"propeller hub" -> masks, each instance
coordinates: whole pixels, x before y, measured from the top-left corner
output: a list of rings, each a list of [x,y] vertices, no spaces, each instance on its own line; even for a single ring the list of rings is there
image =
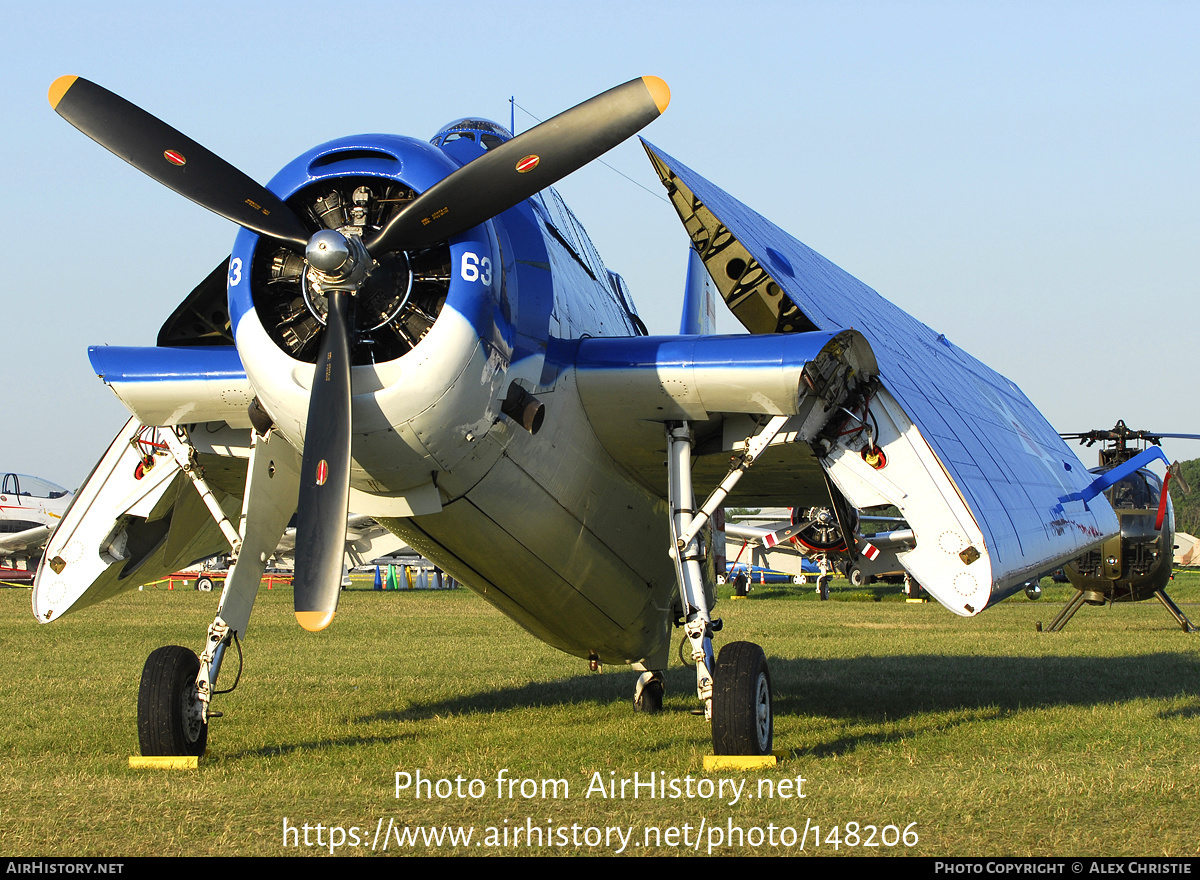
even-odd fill
[[[317,308],[313,296],[326,296],[332,291],[340,291],[353,296],[357,293],[375,265],[358,235],[347,237],[336,230],[320,230],[312,236],[306,248],[306,257],[309,267],[305,275],[305,299],[313,313],[320,321],[324,310]]]
[[[345,236],[334,230],[327,229],[316,232],[307,244],[305,256],[310,265],[322,272],[331,275],[337,273],[351,257],[351,247]]]

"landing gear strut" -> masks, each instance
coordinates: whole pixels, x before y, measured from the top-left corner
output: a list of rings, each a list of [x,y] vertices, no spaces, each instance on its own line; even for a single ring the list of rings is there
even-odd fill
[[[1104,605],[1108,598],[1102,593],[1091,590],[1079,590],[1076,594],[1058,614],[1045,630],[1047,632],[1061,632],[1083,604]],[[1180,626],[1183,631],[1189,633],[1197,632],[1196,628],[1163,589],[1158,589],[1153,594]],[[1040,621],[1037,630],[1042,631]]]
[[[683,624],[696,668],[698,697],[704,705],[705,718],[711,722],[714,753],[725,755],[769,755],[774,734],[770,680],[764,653],[759,646],[746,642],[731,643],[722,650],[719,662],[713,658],[712,635],[721,628],[721,621],[711,619],[712,591],[706,588],[701,567],[702,547],[697,537],[703,525],[757,455],[781,429],[786,418],[775,417],[747,443],[747,451],[697,513],[691,475],[692,439],[687,423],[667,424],[669,497],[672,549],[683,612]]]
[[[269,434],[255,437],[248,466],[240,532],[234,529],[229,543],[238,556],[225,581],[217,614],[208,631],[207,645],[200,656],[180,646],[161,647],[150,655],[144,668],[139,691],[138,712],[139,742],[143,756],[203,755],[207,742],[209,718],[220,714],[210,710],[215,684],[227,647],[245,632],[267,559],[276,547],[295,508],[299,467],[298,455],[282,438],[276,439]],[[170,434],[176,456],[186,465],[203,496],[207,488],[192,465],[192,451],[185,434]],[[232,527],[222,512],[223,532]]]

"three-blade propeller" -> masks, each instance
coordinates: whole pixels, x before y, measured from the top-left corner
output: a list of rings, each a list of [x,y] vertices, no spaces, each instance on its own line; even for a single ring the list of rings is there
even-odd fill
[[[366,245],[328,229],[312,233],[295,212],[269,190],[151,114],[86,79],[68,75],[55,80],[48,93],[52,107],[80,131],[165,186],[245,228],[305,252],[306,262],[327,294],[328,311],[309,404],[297,517],[295,611],[303,628],[319,631],[332,621],[339,597],[349,497],[351,454],[351,359],[354,295],[373,267],[372,256],[423,248],[461,233],[507,210],[611,149],[659,116],[669,103],[669,88],[658,77],[641,77],[605,92],[503,143],[453,172],[411,201]]]

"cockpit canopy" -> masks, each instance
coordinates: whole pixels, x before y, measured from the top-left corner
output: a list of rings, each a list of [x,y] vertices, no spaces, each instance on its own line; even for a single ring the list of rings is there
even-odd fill
[[[433,145],[442,147],[460,140],[465,140],[477,144],[484,150],[490,150],[511,139],[514,135],[505,128],[489,120],[470,118],[463,118],[447,124],[430,140]]]
[[[4,475],[0,484],[0,494],[11,496],[23,496],[53,499],[63,497],[70,493],[67,489],[40,478],[23,474],[9,473]]]

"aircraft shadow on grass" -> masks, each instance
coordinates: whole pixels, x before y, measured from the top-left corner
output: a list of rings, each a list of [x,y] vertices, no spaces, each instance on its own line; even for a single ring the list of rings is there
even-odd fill
[[[979,710],[998,718],[1018,711],[1056,707],[1093,707],[1140,699],[1191,698],[1200,697],[1200,659],[1184,653],[1157,653],[1126,657],[1053,657],[951,656],[927,654],[826,659],[770,659],[775,694],[774,709],[777,720],[790,716],[864,721],[899,720],[925,713]],[[619,680],[613,676],[582,675],[553,681],[536,682],[428,702],[415,702],[406,708],[355,718],[356,723],[421,720],[437,716],[491,713],[534,706],[603,704],[618,701]],[[673,711],[670,696],[688,694],[691,674],[687,668],[673,667],[667,675],[667,712]],[[848,751],[863,742],[862,736],[808,747],[820,755]],[[1163,717],[1200,717],[1200,702],[1164,713]],[[881,738],[907,737],[918,731],[911,730]],[[945,718],[929,721],[944,728]]]
[[[221,752],[220,757],[226,759],[238,759],[250,757],[278,757],[291,754],[340,747],[355,747],[377,745],[384,743],[401,743],[417,739],[415,732],[385,735],[349,735],[340,737],[300,742],[267,744],[259,747],[245,749],[235,752]]]

